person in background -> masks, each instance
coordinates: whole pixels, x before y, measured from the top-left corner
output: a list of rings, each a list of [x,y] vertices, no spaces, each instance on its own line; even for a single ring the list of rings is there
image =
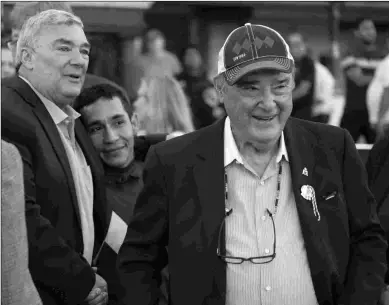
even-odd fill
[[[373,78],[368,88],[367,93],[367,105],[369,116],[369,120],[370,124],[374,127],[377,135],[377,140],[388,134],[389,130],[389,53],[380,63],[379,63],[377,67]],[[386,40],[387,46],[387,50],[389,50],[389,31],[388,29]]]
[[[284,38],[276,31],[266,26],[247,23],[229,34],[219,52],[215,85],[228,116],[212,125],[151,147],[144,168],[144,186],[139,195],[127,233],[118,255],[118,265],[120,280],[123,291],[119,297],[123,304],[144,305],[156,304],[159,296],[159,272],[168,262],[170,275],[169,299],[172,304],[252,305],[256,304],[309,305],[324,304],[375,305],[384,285],[384,276],[387,270],[386,253],[388,246],[377,216],[375,200],[368,187],[366,171],[350,134],[342,128],[289,117],[293,108],[294,62]]]
[[[215,122],[222,114],[221,108],[217,98],[217,94],[213,86],[212,82],[208,79],[206,71],[204,67],[202,58],[197,46],[191,45],[185,49],[182,56],[184,70],[177,78],[189,99],[190,105],[192,110],[195,129],[198,129],[209,125]]]
[[[132,38],[132,42],[126,52],[129,53],[124,56],[124,63],[124,86],[128,92],[129,96],[132,101],[136,99],[137,92],[141,84],[141,80],[144,76],[141,60],[143,44],[143,36],[136,36]]]
[[[41,300],[31,277],[28,267],[28,247],[26,225],[23,174],[23,164],[20,154],[15,146],[2,140],[1,143],[1,232],[2,232],[1,245],[1,305],[19,305],[24,304],[39,305],[43,304]]]
[[[85,130],[80,122],[78,113],[70,106],[81,91],[88,65],[90,45],[84,33],[82,20],[70,13],[58,10],[46,10],[26,20],[20,32],[16,48],[15,62],[18,72],[18,77],[3,79],[1,93],[2,98],[1,107],[2,137],[16,146],[21,153],[24,167],[24,176],[27,231],[29,246],[29,264],[30,272],[43,303],[48,305],[79,304],[85,302],[91,305],[106,304],[108,298],[106,281],[92,269],[92,262],[105,237],[109,222],[109,213],[103,181],[103,171],[101,163]]]
[[[213,85],[212,87],[209,87],[204,90],[202,95],[205,102],[211,109],[213,118],[214,118],[214,122],[222,118],[226,115],[224,107],[222,103],[220,103],[218,95],[216,90]]]
[[[109,84],[100,84],[83,90],[77,99],[77,110],[81,115],[81,119],[86,127],[90,138],[103,163],[106,178],[105,183],[107,194],[107,199],[113,211],[107,237],[96,264],[98,271],[107,282],[109,294],[109,304],[117,304],[117,292],[119,284],[116,272],[116,262],[117,254],[126,233],[127,226],[131,218],[137,197],[143,185],[142,178],[144,154],[140,157],[135,155],[134,147],[135,137],[138,126],[136,114],[133,113],[133,108],[123,95],[121,91]],[[160,305],[167,304],[167,295],[166,293]],[[166,287],[167,281],[165,280],[162,287]]]
[[[6,46],[2,46],[1,49],[1,78],[11,77],[15,75],[16,71],[12,55],[12,52]]]
[[[314,101],[315,77],[315,68],[313,59],[308,54],[307,47],[303,37],[299,32],[293,32],[288,37],[288,41],[291,53],[295,61],[295,88],[293,91],[293,105],[292,116],[298,118],[308,120],[312,120],[312,109]]]
[[[333,97],[335,84],[335,80],[328,68],[318,61],[314,60],[315,75],[314,98],[314,103],[312,107],[312,121],[324,123],[328,123],[331,114],[333,109]]]
[[[351,134],[356,143],[362,134],[367,143],[374,143],[375,139],[375,132],[370,124],[366,98],[368,86],[373,78],[377,66],[385,55],[376,42],[377,35],[375,26],[372,19],[364,18],[357,21],[356,28],[354,32],[355,36],[355,41],[348,46],[346,53],[341,62],[341,66],[345,74],[346,84],[345,106],[340,126],[348,130]]]
[[[182,72],[182,67],[176,55],[166,50],[166,41],[164,36],[160,30],[154,29],[150,29],[145,36],[146,49],[146,53],[140,57],[140,62],[142,66],[144,76],[162,76],[166,75],[172,77],[177,75]]]
[[[178,82],[173,78],[165,75],[161,77],[147,77],[142,80],[138,93],[138,97],[133,105],[138,116],[140,129],[138,135],[161,133],[170,134],[174,132],[181,134],[187,133],[194,130],[191,111],[188,100],[183,90]]]
[[[377,212],[380,219],[381,225],[385,231],[387,240],[389,243],[389,179],[388,181],[389,173],[389,134],[385,134],[376,142],[370,151],[367,159],[366,166],[369,182],[369,186],[377,202]],[[385,285],[380,298],[379,305],[389,305],[389,272],[387,272],[385,278]],[[389,263],[389,249],[386,253],[387,260]]]

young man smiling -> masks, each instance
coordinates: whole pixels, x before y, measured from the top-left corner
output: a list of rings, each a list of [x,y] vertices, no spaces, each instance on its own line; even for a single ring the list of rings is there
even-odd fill
[[[116,304],[117,297],[118,280],[116,274],[116,255],[126,233],[127,226],[131,218],[136,199],[143,185],[142,178],[143,160],[150,145],[143,144],[144,153],[139,150],[135,152],[135,142],[140,143],[139,137],[135,137],[138,127],[137,118],[130,103],[118,88],[109,84],[100,84],[83,90],[76,100],[77,109],[81,114],[81,118],[89,134],[90,138],[104,165],[106,181],[106,189],[108,201],[113,210],[108,234],[97,261],[98,272],[106,279],[109,289],[109,304]],[[166,138],[162,136],[155,136],[154,140],[161,141]]]

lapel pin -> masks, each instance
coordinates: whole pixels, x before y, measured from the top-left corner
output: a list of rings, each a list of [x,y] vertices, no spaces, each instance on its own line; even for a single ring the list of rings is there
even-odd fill
[[[320,221],[320,214],[317,205],[314,188],[312,186],[308,185],[303,185],[301,188],[301,196],[305,199],[312,202],[313,211],[315,216],[316,216],[318,221]]]
[[[308,176],[308,171],[306,167],[305,166],[302,172],[303,175]]]
[[[225,216],[228,216],[232,213],[233,209],[231,208],[225,208]]]

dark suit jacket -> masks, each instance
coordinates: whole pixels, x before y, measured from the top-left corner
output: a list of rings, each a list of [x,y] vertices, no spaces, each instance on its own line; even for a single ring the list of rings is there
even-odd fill
[[[166,139],[167,134],[150,134],[152,135],[140,136],[136,136],[134,139],[134,156],[136,160],[144,162],[148,152],[151,146],[163,141],[167,140]]]
[[[17,77],[2,82],[2,111],[1,115],[2,123],[2,138],[16,145],[22,156],[24,168],[24,176],[26,207],[26,214],[29,248],[29,265],[32,277],[44,304],[77,304],[82,302],[90,292],[95,282],[95,275],[91,267],[83,257],[83,244],[79,211],[75,188],[70,167],[66,153],[56,126],[44,105],[28,84],[21,79]],[[105,237],[109,221],[103,179],[103,169],[99,159],[82,124],[76,119],[75,132],[77,140],[84,154],[93,176],[95,241],[94,250],[94,256]]]
[[[386,136],[375,144],[370,152],[366,165],[369,181],[369,185],[376,200],[377,204],[377,209],[381,224],[386,233],[387,240],[389,241],[389,136]],[[389,284],[389,271],[386,276],[386,284]],[[389,251],[387,251],[387,259],[389,262]]]
[[[204,304],[225,305],[226,283],[225,264],[216,255],[218,230],[225,213],[224,188],[223,139],[224,119],[214,125],[151,147],[146,161],[144,173],[144,187],[139,196],[134,212],[134,217],[128,228],[125,240],[119,252],[118,265],[123,290],[120,296],[123,303],[132,305],[155,304],[159,293],[158,271],[169,262],[171,304],[199,305]],[[387,246],[382,229],[377,218],[375,201],[367,185],[367,177],[362,163],[350,134],[336,127],[290,118],[285,128],[285,139],[290,161],[293,188],[315,291],[319,304],[375,304],[381,290],[386,269],[385,253]],[[307,184],[314,187],[321,218],[319,222],[312,211],[312,204],[300,195],[301,187]],[[329,200],[324,200],[325,196],[337,190],[336,196]],[[301,175],[304,167],[308,168],[309,176]],[[169,256],[164,248],[168,245]]]

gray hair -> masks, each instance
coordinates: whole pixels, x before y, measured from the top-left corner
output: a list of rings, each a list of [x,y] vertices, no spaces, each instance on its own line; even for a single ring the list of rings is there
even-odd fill
[[[17,71],[22,64],[21,59],[21,54],[23,49],[27,47],[34,48],[39,38],[39,35],[42,29],[52,26],[61,25],[65,25],[69,26],[74,25],[78,25],[83,29],[83,24],[80,18],[76,16],[71,13],[60,10],[51,9],[39,13],[30,18],[24,23],[20,33],[16,48],[16,55],[15,62]]]
[[[30,18],[35,15],[40,13],[40,12],[52,9],[65,11],[71,13],[73,13],[71,6],[68,2],[46,1],[30,1],[26,2],[16,2],[10,14],[10,18],[12,29],[20,30],[25,22]]]

